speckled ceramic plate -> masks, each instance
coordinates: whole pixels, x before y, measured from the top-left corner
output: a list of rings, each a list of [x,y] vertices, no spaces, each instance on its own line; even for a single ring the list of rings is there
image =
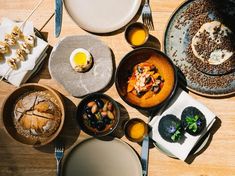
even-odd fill
[[[60,40],[56,46],[54,47],[49,60],[49,70],[52,77],[58,82],[72,95],[76,97],[81,97],[94,92],[100,91],[105,88],[110,82],[112,78],[113,72],[113,60],[110,48],[101,41],[94,37],[86,35],[82,36],[69,36],[64,38]],[[88,71],[84,73],[80,73],[75,71],[72,67],[70,63],[70,56],[73,50],[78,48],[83,48],[90,52],[92,56],[93,60],[93,64],[92,68]]]
[[[107,33],[115,31],[121,28],[131,21],[136,14],[141,4],[141,0],[64,0],[65,7],[68,13],[75,22],[82,28],[88,31],[95,33]]]
[[[191,42],[189,39],[189,32],[191,25],[197,16],[193,16],[185,25],[181,25],[177,22],[181,21],[181,23],[184,19],[183,15],[188,8],[195,3],[199,2],[204,0],[189,0],[180,5],[179,7],[173,14],[169,21],[165,32],[164,41],[164,50],[167,55],[171,58],[174,63],[179,69],[180,74],[182,79],[186,85],[188,89],[194,92],[204,96],[213,97],[221,97],[231,95],[235,93],[235,73],[234,71],[230,73],[222,75],[211,75],[204,73],[193,67],[191,63],[187,60],[187,56],[186,52],[188,47]],[[229,0],[227,0],[222,2],[228,6],[228,2],[230,8],[235,9],[235,3]],[[214,12],[208,12],[208,17],[215,18],[210,15]]]
[[[94,138],[89,139],[85,140],[74,147],[66,157],[64,161],[63,168],[63,176],[142,176],[142,169],[140,161],[137,155],[133,149],[129,145],[122,141],[118,139],[114,139],[109,141],[105,141]]]

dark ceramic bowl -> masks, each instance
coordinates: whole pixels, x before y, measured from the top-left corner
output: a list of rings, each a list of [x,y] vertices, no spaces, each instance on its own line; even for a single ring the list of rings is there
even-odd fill
[[[31,145],[35,147],[39,147],[47,144],[53,141],[59,134],[62,128],[64,123],[65,113],[65,108],[63,102],[63,100],[59,93],[53,89],[47,86],[34,83],[28,83],[30,84],[25,84],[13,91],[6,99],[3,105],[2,114],[2,120],[7,133],[14,139],[19,142],[27,145]],[[58,105],[61,112],[61,115],[60,124],[56,130],[53,134],[47,137],[43,137],[42,139],[38,140],[37,138],[31,137],[27,137],[23,135],[18,133],[15,125],[14,124],[14,120],[13,115],[15,105],[19,98],[23,95],[35,91],[45,91],[52,97],[56,100]]]
[[[96,137],[103,137],[108,135],[114,131],[117,126],[119,122],[120,116],[120,112],[118,104],[110,97],[107,95],[100,93],[92,93],[84,98],[80,103],[78,106],[77,111],[77,120],[80,127],[83,131],[89,135]],[[114,119],[112,120],[109,119],[108,116],[101,116],[97,115],[102,113],[101,112],[107,112],[108,110],[107,111],[103,111],[104,107],[104,105],[100,107],[98,107],[98,109],[95,113],[91,113],[91,106],[89,109],[87,106],[89,102],[98,102],[95,100],[99,100],[101,99],[104,103],[107,102],[111,102],[111,103],[113,107],[111,111],[114,116]],[[104,129],[100,129],[100,130],[97,129],[98,123],[103,123],[103,125],[105,125]],[[88,116],[88,112],[93,115],[92,116]]]
[[[143,47],[131,51],[122,59],[117,69],[116,73],[115,82],[116,88],[121,98],[129,105],[137,109],[147,111],[160,109],[174,94],[176,90],[178,78],[177,80],[177,74],[176,69],[174,65],[170,59],[165,54],[160,51],[153,48]],[[167,84],[167,82],[171,84],[172,85],[162,100],[159,100],[159,102],[153,102],[151,106],[145,105],[141,105],[141,102],[136,101],[134,102],[129,99],[128,98],[127,88],[128,84],[128,79],[131,75],[133,71],[133,67],[142,62],[144,62],[148,61],[152,57],[156,58],[159,63],[165,63],[165,66],[159,64],[158,69],[163,72],[166,73],[171,70],[171,80],[165,81]],[[168,79],[167,75],[165,75],[164,80]]]

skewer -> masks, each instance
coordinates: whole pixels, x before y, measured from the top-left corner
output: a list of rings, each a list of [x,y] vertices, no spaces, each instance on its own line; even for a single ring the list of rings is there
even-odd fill
[[[19,28],[21,29],[26,22],[33,14],[36,10],[42,3],[44,0],[41,0],[31,12],[25,19],[22,24],[21,24]]]
[[[22,23],[19,28],[21,29],[27,21],[33,14],[38,8],[42,3],[44,0],[41,0],[35,7],[31,12],[25,19]],[[10,68],[9,68],[5,74],[0,78],[0,83],[9,73],[10,75],[10,72],[14,69]]]
[[[9,68],[5,74],[1,77],[0,82],[12,71],[12,68]]]

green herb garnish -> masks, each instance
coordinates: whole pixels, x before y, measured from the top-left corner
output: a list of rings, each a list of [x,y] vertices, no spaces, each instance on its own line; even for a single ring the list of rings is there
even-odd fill
[[[175,142],[180,140],[182,136],[181,129],[182,128],[178,128],[171,137],[172,141]]]
[[[197,123],[198,120],[200,119],[198,115],[196,115],[193,117],[187,116],[186,119],[188,129],[193,130],[191,131],[196,132],[198,128]]]

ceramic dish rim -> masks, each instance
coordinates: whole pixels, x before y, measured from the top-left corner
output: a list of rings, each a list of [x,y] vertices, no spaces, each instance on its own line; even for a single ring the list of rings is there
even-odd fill
[[[114,138],[110,141],[107,142],[117,141],[124,145],[130,150],[133,155],[135,155],[136,161],[138,161],[139,166],[140,170],[139,170],[141,174],[140,176],[142,176],[142,167],[138,153],[135,150],[135,149],[126,142],[116,137]],[[79,142],[73,147],[68,152],[65,156],[62,168],[62,174],[64,174],[64,170],[65,164],[66,164],[69,157],[75,150],[78,146],[86,142],[88,142],[92,140],[100,140],[94,137],[89,137],[85,139],[84,139]]]
[[[138,5],[136,7],[135,12],[131,17],[130,16],[128,20],[126,19],[122,26],[117,27],[110,29],[106,31],[102,30],[98,31],[90,30],[85,27],[82,25],[81,25],[77,22],[76,21],[69,11],[67,6],[66,4],[68,3],[64,2],[67,0],[63,0],[63,3],[67,13],[72,20],[77,26],[86,31],[91,33],[98,34],[107,34],[118,31],[119,30],[126,26],[129,22],[130,23],[137,14],[139,10],[140,9],[141,9],[142,0],[136,0],[138,1]]]
[[[180,4],[179,5],[172,13],[167,22],[164,32],[163,37],[164,35],[163,40],[163,50],[165,54],[166,52],[166,41],[168,30],[169,32],[170,25],[179,10],[181,10],[181,8],[190,3],[196,0],[186,0]],[[235,89],[233,92],[221,94],[209,94],[205,93],[195,90],[187,85],[187,82],[186,84],[181,81],[181,79],[183,80],[182,76],[180,73],[178,77],[180,78],[179,81],[181,83],[183,83],[184,87],[185,85],[187,89],[193,93],[206,97],[213,98],[222,98],[230,96],[235,95]],[[171,61],[171,57],[169,57],[170,59]],[[179,69],[177,68],[177,70],[181,70]]]
[[[61,131],[63,127],[65,118],[65,108],[64,104],[63,99],[59,92],[48,86],[36,83],[26,83],[12,91],[11,92],[4,100],[3,103],[1,110],[1,121],[4,127],[4,131],[8,134],[6,135],[10,136],[12,140],[13,139],[19,143],[24,145],[36,147],[40,147],[48,144],[57,138]],[[56,131],[50,136],[49,140],[46,140],[46,141],[39,144],[29,144],[22,142],[19,140],[13,137],[8,131],[6,125],[4,121],[4,117],[5,106],[6,104],[9,100],[9,98],[12,98],[12,94],[18,91],[23,88],[33,87],[33,86],[41,88],[47,90],[51,93],[53,94],[53,95],[57,100],[60,105],[60,108],[62,115],[61,114],[60,124]],[[25,138],[22,134],[21,136]],[[28,90],[30,90],[29,88]],[[51,137],[52,136],[54,137]]]

